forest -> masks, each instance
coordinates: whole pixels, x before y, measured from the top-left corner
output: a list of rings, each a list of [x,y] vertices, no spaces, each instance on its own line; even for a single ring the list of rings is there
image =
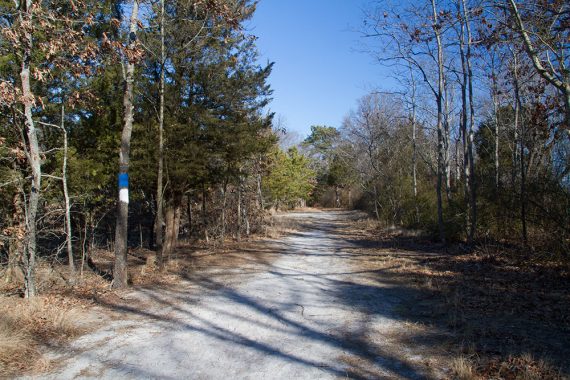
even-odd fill
[[[261,62],[254,32],[247,28],[258,4],[250,0],[138,0],[126,1],[58,0],[0,0],[0,270],[3,293],[29,299],[50,291],[41,268],[56,268],[71,289],[82,282],[84,271],[98,274],[115,290],[131,286],[128,258],[137,247],[149,251],[156,273],[166,272],[182,241],[221,247],[265,234],[275,212],[309,207],[364,211],[383,227],[417,231],[436,247],[489,248],[498,256],[507,251],[525,260],[568,265],[570,245],[570,5],[564,0],[481,0],[369,1],[357,30],[359,50],[390,71],[396,87],[379,86],[345,109],[350,109],[341,125],[313,125],[309,135],[296,142],[287,142],[288,131],[279,125],[271,108],[273,62]],[[113,255],[112,267],[100,267],[96,255],[103,250]]]

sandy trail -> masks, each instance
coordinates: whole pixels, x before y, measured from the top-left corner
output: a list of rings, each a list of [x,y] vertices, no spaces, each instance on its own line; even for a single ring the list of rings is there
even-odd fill
[[[89,378],[238,379],[400,378],[409,379],[431,377],[421,369],[426,358],[393,337],[409,328],[394,316],[393,310],[401,296],[386,284],[370,284],[365,272],[356,270],[347,250],[356,243],[339,233],[339,228],[350,222],[344,212],[313,212],[290,214],[309,226],[274,243],[278,258],[249,268],[236,268],[220,272],[213,270],[190,276],[177,290],[153,289],[137,289],[128,294],[128,298],[143,300],[149,307],[143,310],[123,310],[130,318],[110,322],[102,328],[75,341],[72,352],[55,354],[54,361],[64,363],[61,369],[44,377],[51,379]]]

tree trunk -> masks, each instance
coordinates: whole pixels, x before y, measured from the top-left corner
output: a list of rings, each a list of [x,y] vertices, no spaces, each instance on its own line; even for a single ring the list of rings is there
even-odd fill
[[[499,132],[498,103],[498,93],[496,73],[494,67],[494,62],[492,62],[492,95],[494,118],[494,155],[495,177],[495,190],[497,195],[500,187],[499,147]]]
[[[175,228],[175,208],[173,202],[168,202],[165,209],[165,226],[166,224],[164,243],[162,249],[163,264],[160,269],[164,269],[164,259],[168,260],[172,251],[173,247]]]
[[[449,203],[451,199],[451,176],[450,141],[450,115],[449,108],[448,87],[446,79],[444,75],[444,106],[443,123],[443,127],[444,135],[443,133],[444,151],[444,171],[446,199]]]
[[[156,197],[157,201],[157,209],[155,225],[156,259],[158,267],[162,270],[163,262],[163,257],[162,257],[164,213],[163,208],[163,187],[164,143],[163,139],[164,121],[164,97],[165,75],[164,71],[165,57],[165,48],[164,15],[165,13],[164,0],[161,0],[160,32],[161,44],[160,78],[159,91],[159,115],[158,162],[157,185]]]
[[[193,227],[193,221],[192,202],[191,196],[189,193],[187,196],[187,203],[188,223],[188,231],[189,239],[192,235]]]
[[[520,148],[520,160],[521,180],[520,189],[521,215],[522,231],[523,243],[526,245],[528,242],[527,221],[526,204],[526,173],[524,153],[525,130],[524,121],[521,125]]]
[[[27,205],[26,220],[26,229],[23,259],[25,283],[25,297],[30,298],[36,296],[35,275],[36,247],[37,232],[36,231],[37,216],[41,187],[41,163],[40,152],[36,128],[32,116],[32,108],[34,104],[34,96],[31,90],[30,79],[30,67],[32,52],[32,37],[31,28],[25,31],[22,42],[22,62],[20,75],[21,79],[23,106],[24,104],[24,120],[28,144],[27,158],[31,169],[32,177],[32,181]],[[26,0],[21,3],[21,8],[20,19],[21,23],[27,23],[32,24],[32,0]]]
[[[473,96],[473,76],[471,62],[471,50],[472,40],[471,29],[466,1],[462,0],[467,36],[467,48],[466,61],[468,73],[469,110],[470,118],[469,117],[468,141],[469,170],[471,174],[469,185],[471,216],[469,235],[469,242],[472,242],[476,234],[477,220],[476,190],[473,147],[474,141],[474,116],[475,114]]]
[[[221,225],[221,234],[220,238],[222,243],[223,244],[225,240],[226,224],[226,215],[227,193],[227,180],[224,180],[224,184],[220,187],[220,191],[222,196],[222,204]]]
[[[22,260],[22,253],[24,242],[22,238],[26,231],[24,202],[22,198],[22,193],[19,188],[14,194],[12,200],[13,210],[13,214],[11,222],[11,226],[15,229],[13,243],[8,245],[8,263],[5,276],[5,282],[8,283],[15,281],[20,283],[24,281],[25,277],[19,262]]]
[[[243,206],[243,216],[245,223],[246,232],[246,236],[250,237],[250,227],[249,216],[248,209],[249,211],[248,202],[246,201]]]
[[[119,174],[121,182],[119,190],[119,201],[117,207],[117,219],[115,235],[115,258],[112,288],[122,288],[127,287],[128,283],[127,261],[128,237],[128,204],[129,200],[128,179],[130,144],[134,114],[133,100],[134,72],[135,67],[134,62],[128,61],[126,67],[125,90],[123,99],[124,115],[124,125],[121,138],[121,142],[119,162],[120,167]],[[138,0],[133,0],[132,11],[130,21],[129,48],[133,49],[136,45],[136,38],[139,4]]]
[[[444,145],[443,138],[443,104],[444,82],[444,65],[443,48],[441,38],[440,26],[438,20],[438,16],[436,8],[435,0],[432,0],[433,20],[434,24],[433,25],[434,33],[436,38],[438,55],[437,61],[438,63],[438,88],[436,96],[437,104],[437,136],[438,140],[437,165],[437,186],[436,190],[437,194],[438,220],[439,233],[441,242],[445,245],[445,232],[443,214],[443,201],[442,197],[443,177]]]
[[[172,253],[177,246],[179,233],[182,210],[182,197],[175,197],[168,201],[166,206],[165,219],[166,228],[162,254],[164,262],[167,262],[171,259]]]
[[[150,219],[149,223],[149,227],[148,244],[149,250],[154,250],[156,249],[154,240],[155,238],[155,232],[156,216],[156,212],[154,209],[151,211],[154,215],[154,217]],[[151,201],[153,205],[155,200],[151,194]]]
[[[70,209],[71,209],[67,183],[67,170],[68,148],[68,140],[67,133],[64,122],[65,114],[64,106],[62,104],[61,115],[61,128],[64,136],[64,145],[62,171],[62,183],[64,196],[65,208],[66,243],[68,256],[68,266],[73,278],[75,275],[75,267],[73,254],[72,239],[71,214]]]
[[[257,193],[259,206],[262,211],[264,210],[264,203],[262,191],[262,181],[261,174],[258,174],[257,177]]]
[[[380,220],[380,216],[378,206],[378,193],[377,186],[375,183],[374,188],[374,208],[376,217],[379,222]]]
[[[167,259],[170,261],[172,252],[174,252],[178,244],[178,240],[181,222],[181,217],[182,211],[181,202],[177,202],[175,206],[174,213],[174,223],[173,230],[171,234],[170,250],[168,253]]]
[[[462,145],[463,159],[463,175],[464,181],[465,215],[465,231],[468,241],[470,241],[472,220],[470,206],[469,207],[470,192],[472,177],[470,167],[469,140],[469,134],[467,130],[469,109],[468,104],[468,100],[467,89],[469,78],[467,63],[467,55],[465,51],[465,27],[466,21],[464,16],[463,1],[458,5],[458,12],[463,14],[461,17],[459,45],[462,73],[462,80],[460,84],[461,90],[461,98],[462,106],[461,110],[460,129]]]
[[[522,103],[520,95],[520,85],[518,75],[518,65],[516,53],[512,55],[514,59],[513,70],[513,75],[515,102],[515,131],[517,131],[520,123],[520,132],[518,140],[520,151],[520,172],[521,176],[520,191],[520,207],[522,230],[522,239],[524,244],[526,245],[528,241],[527,237],[526,214],[526,182],[524,158],[524,121],[520,122],[520,113],[522,109]],[[517,152],[517,142],[515,139],[515,146],[514,151]]]
[[[335,185],[335,206],[336,208],[340,208],[341,205],[340,202],[339,186],[337,185]]]
[[[418,195],[417,188],[417,134],[416,111],[416,84],[414,74],[411,66],[409,66],[410,73],[412,110],[411,114],[412,134],[412,167],[413,181],[412,183],[414,199],[414,206],[416,214],[416,222],[419,223],[420,221],[420,217],[418,201],[417,196]]]
[[[203,221],[204,237],[207,243],[208,241],[209,243],[208,228],[208,218],[206,204],[207,198],[207,194],[205,186],[205,184],[202,184],[202,217]]]
[[[81,252],[80,273],[80,277],[83,278],[84,268],[87,256],[87,247],[86,247],[88,239],[88,224],[92,224],[87,220],[91,220],[92,218],[90,214],[84,215],[83,230],[79,229],[80,239]]]
[[[242,220],[241,215],[242,191],[241,174],[238,179],[237,200],[237,241],[241,241]]]

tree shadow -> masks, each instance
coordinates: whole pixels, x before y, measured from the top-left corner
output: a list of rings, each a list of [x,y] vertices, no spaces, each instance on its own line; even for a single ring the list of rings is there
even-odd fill
[[[202,255],[198,264],[181,268],[177,273],[184,282],[168,287],[138,287],[135,292],[137,299],[113,300],[95,296],[96,303],[127,318],[140,317],[143,324],[159,325],[164,334],[176,334],[183,331],[210,341],[255,354],[257,359],[268,358],[305,368],[307,372],[317,370],[324,375],[358,379],[403,378],[407,379],[440,378],[441,372],[432,372],[433,362],[425,364],[423,359],[446,357],[444,350],[459,354],[462,347],[470,344],[504,355],[529,352],[554,359],[557,364],[570,355],[564,343],[570,341],[569,332],[560,326],[550,326],[547,322],[504,313],[505,309],[471,304],[486,301],[489,296],[477,297],[478,292],[488,292],[488,278],[513,277],[519,282],[524,275],[513,268],[497,268],[491,275],[476,259],[455,261],[439,247],[406,237],[400,242],[393,236],[385,240],[357,237],[346,220],[354,214],[336,212],[312,216],[301,222],[299,230],[265,246],[245,246],[239,252]],[[509,299],[525,296],[520,288],[494,288],[493,299]],[[507,344],[496,341],[522,328],[528,338],[532,335],[532,344],[516,338]],[[314,346],[333,356],[321,357],[301,348]],[[535,337],[541,331],[559,335],[542,341]],[[185,350],[169,347],[172,356],[183,356]],[[300,343],[294,351],[284,343],[289,340]],[[558,280],[556,290],[568,295],[560,286],[569,283]],[[266,288],[265,279],[271,279],[272,289]],[[552,353],[558,349],[560,360]],[[291,265],[297,262],[305,262],[302,266]],[[184,248],[177,254],[185,255]],[[234,326],[247,326],[240,330]]]
[[[370,270],[366,275],[371,283],[391,283],[396,287],[413,289],[396,307],[400,319],[431,326],[440,333],[435,336],[430,334],[413,336],[414,344],[424,344],[446,346],[456,355],[476,356],[481,367],[498,366],[514,357],[524,357],[530,354],[534,360],[534,365],[543,360],[564,376],[570,376],[570,344],[570,272],[567,265],[555,265],[540,263],[534,258],[531,264],[499,255],[495,256],[483,254],[474,247],[453,246],[443,247],[421,238],[402,234],[388,234],[373,237],[369,235],[369,245],[362,243],[348,252],[359,266]],[[340,297],[352,302],[354,306],[374,311],[375,307],[366,302],[361,306],[358,298]],[[377,268],[385,268],[388,270],[376,272]]]

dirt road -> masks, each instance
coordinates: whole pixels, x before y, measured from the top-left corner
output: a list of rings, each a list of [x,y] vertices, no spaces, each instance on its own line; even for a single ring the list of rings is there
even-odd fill
[[[276,252],[270,259],[257,261],[246,267],[215,269],[189,274],[186,281],[175,289],[137,289],[124,296],[145,306],[122,307],[126,318],[111,321],[102,328],[79,339],[73,345],[73,351],[51,355],[54,362],[63,362],[62,367],[45,377],[51,379],[91,378],[238,379],[265,379],[396,378],[411,379],[441,376],[433,369],[435,361],[413,344],[404,344],[402,338],[412,326],[396,316],[395,312],[402,297],[389,283],[383,283],[376,272],[373,283],[367,270],[360,270],[350,250],[356,243],[342,229],[351,223],[351,214],[343,212],[311,212],[290,214],[302,224],[300,230],[272,243]]]

